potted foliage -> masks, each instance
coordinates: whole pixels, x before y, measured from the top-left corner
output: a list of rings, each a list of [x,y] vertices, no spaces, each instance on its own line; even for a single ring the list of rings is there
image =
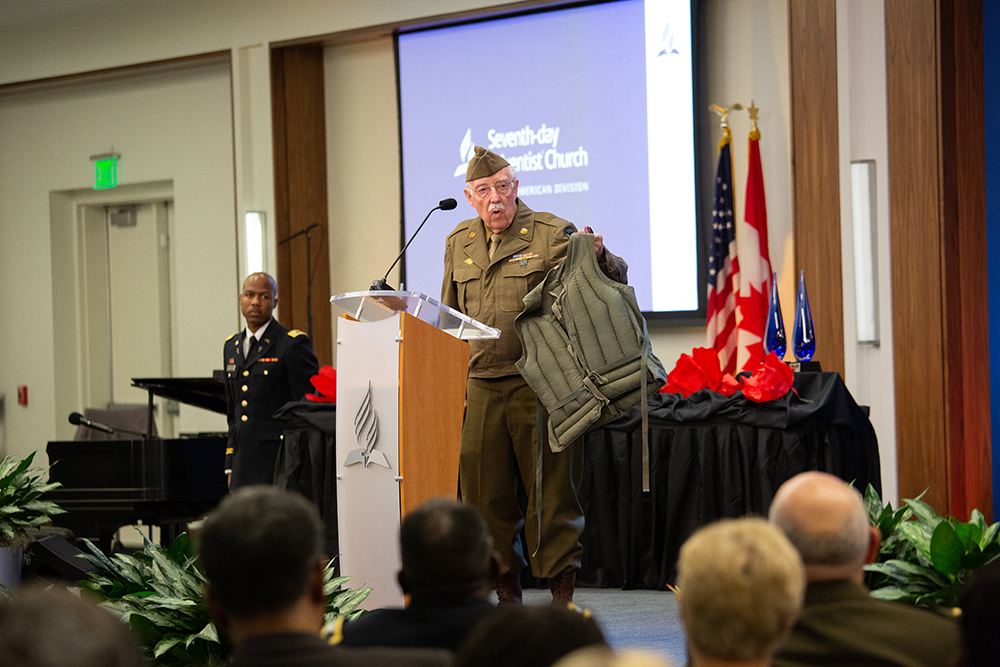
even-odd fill
[[[0,584],[9,588],[19,582],[24,548],[31,542],[26,529],[40,526],[51,521],[51,516],[66,512],[54,503],[43,499],[43,494],[59,487],[59,483],[46,483],[41,480],[47,471],[31,468],[35,451],[25,458],[5,457],[0,463]]]
[[[865,502],[870,522],[881,529],[883,536],[877,561],[866,566],[866,584],[874,597],[925,606],[956,607],[962,589],[977,568],[1000,556],[1000,523],[986,524],[984,515],[978,510],[973,510],[968,522],[943,518],[919,498],[903,500],[904,506],[894,511],[890,504],[884,504],[870,484],[865,492]]]
[[[91,553],[83,556],[98,569],[89,574],[89,579],[82,581],[81,586],[96,594],[102,605],[117,614],[130,625],[144,650],[157,666],[213,665],[226,661],[230,655],[230,647],[218,634],[209,614],[203,592],[205,579],[196,559],[192,542],[186,534],[180,534],[168,549],[155,544],[144,537],[144,549],[132,555],[116,554],[110,558],[88,541],[84,540]],[[326,621],[344,614],[352,618],[362,612],[357,608],[372,590],[367,588],[354,590],[342,588],[350,578],[333,576],[332,566],[327,566],[325,591],[328,596]]]

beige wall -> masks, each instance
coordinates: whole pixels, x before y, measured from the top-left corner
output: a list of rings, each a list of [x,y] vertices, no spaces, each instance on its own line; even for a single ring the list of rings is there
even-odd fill
[[[0,426],[8,451],[26,453],[63,431],[64,414],[55,408],[55,363],[67,332],[54,326],[54,310],[62,310],[66,295],[54,294],[49,209],[50,193],[88,187],[91,177],[89,155],[114,147],[123,154],[123,179],[132,182],[172,180],[178,224],[187,225],[175,256],[178,274],[175,375],[204,376],[217,366],[220,340],[240,326],[234,296],[242,271],[236,224],[246,210],[263,210],[273,222],[273,175],[268,48],[272,44],[321,36],[328,44],[325,59],[331,274],[330,294],[363,288],[391,262],[399,247],[398,129],[390,24],[449,15],[510,3],[485,0],[293,0],[173,0],[167,4],[93,0],[40,21],[18,24],[21,2],[0,0],[0,85],[219,51],[231,53],[232,69],[211,67],[197,75],[174,73],[152,86],[147,79],[125,79],[105,89],[88,85],[61,92],[0,95],[0,280],[0,312],[16,315],[0,321],[0,393],[7,394]],[[756,103],[760,110],[761,149],[768,207],[771,255],[787,316],[795,303],[792,249],[787,14],[786,0],[704,0],[706,104]],[[702,327],[679,329],[652,324],[653,349],[669,369],[681,353],[705,343]],[[732,117],[737,214],[742,222],[748,118],[739,112]],[[707,110],[696,110],[708,119],[698,142],[702,179],[713,180],[718,126]],[[100,113],[106,100],[122,98],[128,111],[111,122]],[[18,383],[31,385],[32,406],[24,410],[13,404]],[[864,381],[848,372],[848,385],[856,392]],[[853,293],[845,288],[845,309],[853,307]],[[895,445],[878,427],[884,449]]]
[[[393,42],[389,36],[326,49],[325,66],[329,223],[331,294],[366,290],[373,280],[382,278],[400,250],[401,211],[399,170],[400,154]],[[389,284],[399,286],[399,265],[389,276]],[[331,315],[335,325],[342,311],[332,307]]]
[[[89,191],[94,179],[91,155],[114,150],[122,155],[118,177],[123,186],[171,181],[175,208],[172,244],[175,313],[176,376],[204,376],[222,364],[219,355],[223,338],[236,329],[234,228],[232,138],[229,66],[226,58],[202,66],[127,80],[83,84],[48,90],[0,96],[0,235],[0,313],[0,376],[5,394],[14,395],[17,384],[29,386],[29,407],[7,403],[4,422],[6,452],[22,456],[53,439],[71,437],[73,428],[66,423],[68,412],[89,407],[79,403],[84,379],[66,367],[81,363],[80,314],[75,308],[78,268],[75,251],[76,204],[100,202],[102,196]],[[181,429],[224,428],[224,418],[192,410],[182,414]],[[114,190],[107,198],[120,197]]]
[[[840,167],[844,300],[845,380],[859,404],[871,406],[871,420],[879,439],[884,501],[898,505],[892,315],[888,187],[888,157],[884,20],[883,3],[866,0],[838,0],[837,6]],[[875,159],[876,167],[876,195],[877,252],[880,346],[857,343],[850,173],[850,161]]]
[[[1,0],[0,13],[0,84],[50,77],[244,47],[359,30],[515,3],[493,0],[174,0],[167,2],[136,2],[132,0],[96,0],[38,3],[48,7],[29,8],[23,0]]]

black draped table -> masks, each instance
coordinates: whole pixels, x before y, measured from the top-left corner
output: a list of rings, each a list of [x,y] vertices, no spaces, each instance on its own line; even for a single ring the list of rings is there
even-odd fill
[[[739,394],[728,399],[705,389],[684,400],[679,394],[659,394],[651,399],[649,416],[651,493],[641,492],[641,421],[639,409],[585,436],[586,463],[580,497],[586,514],[583,561],[577,580],[580,586],[662,589],[676,578],[675,566],[682,543],[699,527],[719,518],[766,514],[775,491],[784,481],[802,471],[817,470],[833,473],[863,491],[869,483],[881,493],[879,456],[876,435],[864,408],[858,406],[837,373],[796,373],[794,387],[798,393],[769,403],[753,403]]]
[[[339,543],[337,505],[337,467],[335,442],[336,432],[336,404],[303,400],[288,403],[275,413],[275,417],[284,422],[282,442],[275,465],[274,483],[276,487],[298,492],[314,503],[319,510],[325,528],[324,543],[325,553],[332,558],[339,553]],[[339,558],[334,568],[339,575]]]
[[[719,518],[750,514],[765,515],[776,489],[788,478],[810,469],[833,473],[862,490],[870,483],[881,493],[879,456],[876,436],[865,410],[857,405],[837,373],[797,373],[793,384],[798,394],[767,403],[754,403],[739,395],[728,398],[704,390],[684,399],[676,394],[658,394],[650,399],[651,493],[641,492],[641,418],[638,406],[624,417],[586,435],[584,481],[579,493],[586,517],[582,566],[577,578],[579,586],[660,589],[673,582],[680,546],[697,528]],[[327,529],[327,552],[337,554],[337,527],[335,437],[335,405],[303,401],[286,405],[276,416],[286,420],[283,444],[276,467],[275,485],[302,493],[318,505]],[[523,573],[526,586],[532,583],[527,567]]]

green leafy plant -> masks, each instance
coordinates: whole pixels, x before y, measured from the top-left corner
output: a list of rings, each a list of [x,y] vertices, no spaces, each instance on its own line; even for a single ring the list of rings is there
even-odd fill
[[[31,468],[35,451],[20,461],[14,457],[5,457],[0,463],[0,547],[26,547],[30,541],[27,532],[28,528],[37,527],[50,522],[52,516],[65,513],[56,503],[42,499],[43,494],[59,487],[60,483],[46,483],[41,480],[48,469]]]
[[[866,566],[866,583],[873,597],[926,606],[956,606],[962,589],[977,568],[1000,556],[1000,522],[988,526],[982,513],[973,509],[968,522],[940,517],[929,505],[920,499],[904,499],[904,507],[893,510],[890,504],[884,504],[870,484],[865,492],[865,503],[870,522],[881,529],[883,537],[876,562]]]
[[[84,540],[91,553],[82,556],[97,568],[80,586],[93,592],[101,601],[101,605],[116,613],[131,626],[141,644],[155,665],[170,666],[207,665],[220,663],[229,658],[231,647],[219,635],[209,615],[203,592],[205,579],[196,559],[192,542],[186,534],[180,534],[168,549],[154,544],[144,537],[144,549],[132,555],[116,554],[109,558],[89,541]],[[333,577],[332,561],[326,568],[324,591],[329,597],[325,616],[328,623],[341,614],[353,618],[363,612],[357,608],[372,589],[344,589],[349,577]]]

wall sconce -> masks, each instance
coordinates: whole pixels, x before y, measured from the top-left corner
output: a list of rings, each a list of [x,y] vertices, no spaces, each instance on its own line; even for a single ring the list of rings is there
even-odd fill
[[[266,226],[266,213],[262,211],[249,211],[245,212],[244,228],[245,250],[247,265],[246,275],[263,271],[266,264],[266,248],[265,244]]]
[[[876,210],[876,176],[874,160],[856,160],[850,164],[854,259],[855,295],[857,341],[861,343],[879,346],[877,239]]]

